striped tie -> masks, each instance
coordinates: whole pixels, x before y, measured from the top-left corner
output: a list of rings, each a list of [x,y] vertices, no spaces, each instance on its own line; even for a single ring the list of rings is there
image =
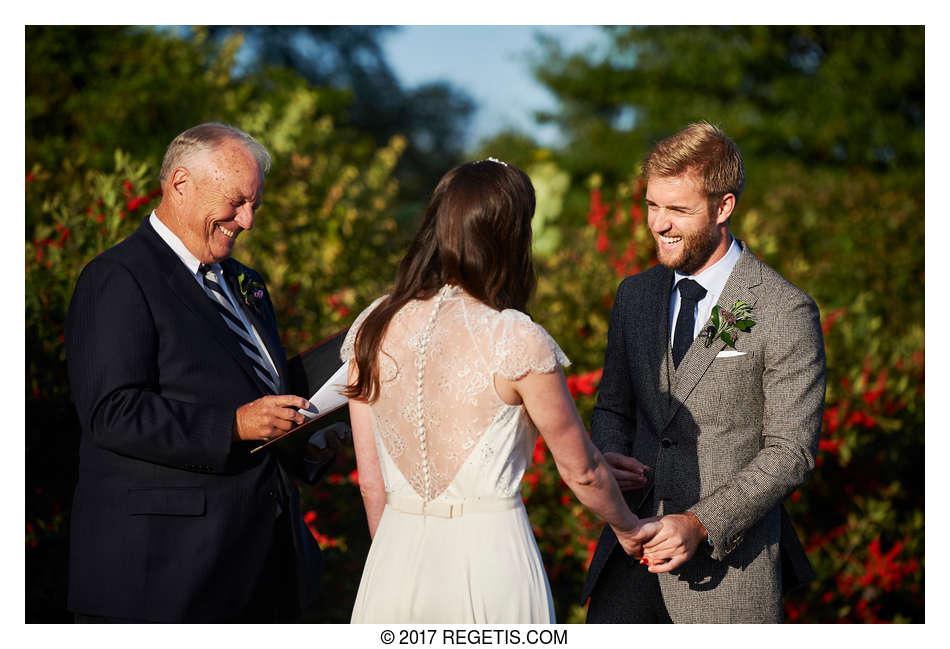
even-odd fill
[[[198,271],[202,278],[205,291],[214,304],[227,325],[237,336],[242,349],[248,357],[254,370],[265,384],[269,387],[273,394],[278,394],[277,383],[277,377],[268,369],[268,364],[263,358],[252,336],[245,327],[241,319],[235,312],[232,304],[218,282],[218,276],[211,265],[200,264]]]

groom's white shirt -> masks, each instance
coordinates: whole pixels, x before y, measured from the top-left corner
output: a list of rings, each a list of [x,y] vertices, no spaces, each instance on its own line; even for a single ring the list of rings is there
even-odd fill
[[[680,293],[675,287],[682,278],[689,278],[700,284],[707,292],[704,298],[697,303],[693,335],[695,339],[709,318],[713,308],[717,303],[726,283],[741,255],[741,249],[734,237],[730,233],[731,244],[724,257],[708,268],[696,275],[686,275],[674,270],[674,288],[671,292],[670,305],[670,344],[672,345],[673,333],[680,306]]]

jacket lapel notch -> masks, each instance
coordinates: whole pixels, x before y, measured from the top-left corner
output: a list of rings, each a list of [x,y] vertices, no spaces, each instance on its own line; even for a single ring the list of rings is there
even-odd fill
[[[269,391],[259,378],[251,366],[249,359],[242,349],[235,335],[229,329],[205,292],[174,252],[149,223],[150,217],[146,216],[138,230],[161,257],[165,273],[165,279],[171,290],[186,307],[198,315],[204,322],[208,335],[214,339],[230,354],[251,380],[265,392]]]
[[[704,324],[700,334],[695,339],[678,367],[673,373],[670,410],[664,429],[669,426],[679,409],[718,355],[726,347],[726,343],[720,339],[716,339],[707,348],[705,334],[706,328],[711,326],[711,317]],[[753,307],[757,298],[750,288],[761,283],[761,270],[755,257],[748,249],[744,242],[739,241],[742,252],[720,295],[716,305],[727,311],[740,299]]]
[[[194,279],[188,278],[187,270],[179,263],[180,269],[176,268],[167,275],[166,279],[171,289],[187,307],[198,314],[204,321],[209,335],[219,343],[234,359],[244,371],[264,392],[268,391],[252,368],[248,357],[241,348],[236,335],[232,333],[208,297]]]

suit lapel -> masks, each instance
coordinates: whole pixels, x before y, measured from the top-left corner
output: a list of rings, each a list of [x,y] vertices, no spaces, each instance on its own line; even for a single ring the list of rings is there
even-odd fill
[[[720,339],[716,339],[709,347],[705,343],[706,339],[702,332],[695,339],[672,377],[670,409],[663,430],[668,426],[678,411],[715,359],[718,353],[726,347],[726,343]],[[741,300],[753,307],[757,298],[750,289],[761,283],[761,270],[758,259],[750,252],[744,242],[740,242],[742,252],[719,297],[717,304],[721,309],[731,309],[737,300]],[[703,324],[703,330],[712,324],[710,319]],[[669,367],[673,368],[671,359]]]
[[[170,288],[181,300],[186,306],[201,317],[206,326],[206,330],[228,353],[261,390],[265,394],[270,392],[269,388],[262,382],[250,364],[250,359],[241,347],[237,337],[227,326],[211,301],[194,279],[189,278],[187,269],[179,263],[181,274],[177,268],[166,275],[166,279]]]
[[[669,406],[670,378],[672,364],[669,347],[669,309],[670,295],[673,283],[673,272],[661,267],[659,279],[648,284],[649,290],[643,303],[643,312],[632,314],[635,319],[642,319],[644,325],[641,334],[642,339],[634,347],[638,356],[630,372],[636,373],[641,368],[647,368],[647,377],[656,377],[660,388],[658,392],[651,390],[644,391],[650,397],[644,400],[651,418],[657,425],[665,422]]]
[[[272,318],[267,317],[261,305],[256,309],[249,307],[243,298],[237,276],[240,270],[236,262],[228,258],[222,264],[224,277],[228,287],[248,321],[258,332],[268,352],[276,366],[279,376],[279,389],[281,394],[287,393],[285,353],[281,342],[276,324]]]
[[[214,304],[175,253],[161,238],[148,221],[147,216],[139,231],[158,252],[165,279],[170,289],[188,309],[197,314],[205,324],[205,331],[224,348],[227,353],[233,358],[253,382],[260,387],[263,393],[269,393],[269,388],[261,381],[252,367],[249,359],[242,349],[237,338],[223,321]]]

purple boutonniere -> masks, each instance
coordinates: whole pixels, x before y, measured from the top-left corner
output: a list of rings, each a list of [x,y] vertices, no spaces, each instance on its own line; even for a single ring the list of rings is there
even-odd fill
[[[260,303],[264,298],[264,285],[259,282],[250,279],[245,272],[241,272],[238,276],[238,282],[240,291],[246,305],[258,312]]]

